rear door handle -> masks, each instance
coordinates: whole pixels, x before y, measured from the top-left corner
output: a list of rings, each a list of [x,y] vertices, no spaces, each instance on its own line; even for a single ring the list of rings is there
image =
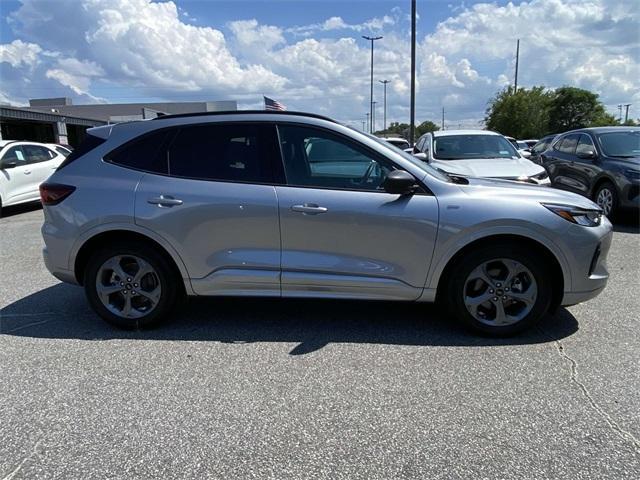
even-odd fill
[[[155,197],[147,199],[147,203],[161,207],[171,207],[181,205],[183,204],[183,201],[175,198],[169,195],[160,195],[159,197]]]
[[[299,212],[305,214],[316,214],[325,213],[329,210],[325,207],[321,207],[316,204],[306,203],[302,205],[292,205],[291,210],[295,212]]]

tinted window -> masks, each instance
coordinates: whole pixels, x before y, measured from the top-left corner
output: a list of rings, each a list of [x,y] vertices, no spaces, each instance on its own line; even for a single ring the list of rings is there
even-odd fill
[[[19,166],[26,164],[26,158],[20,146],[15,146],[8,149],[3,156],[1,161],[0,161],[2,165],[9,163],[15,163]]]
[[[280,138],[287,182],[289,185],[310,186],[325,188],[364,190],[382,190],[382,184],[391,168],[358,145],[351,141],[333,133],[306,127],[284,125],[279,127]]]
[[[163,174],[167,174],[167,159],[166,150],[170,137],[175,134],[175,130],[170,130],[166,129],[144,135],[126,144],[105,156],[105,160],[119,165],[150,172]]]
[[[573,154],[577,145],[579,138],[579,134],[571,134],[564,138],[556,145],[556,149],[564,153]]]
[[[586,153],[590,151],[595,153],[595,148],[593,143],[590,137],[586,134],[582,134],[577,145],[576,154]]]
[[[265,183],[274,182],[271,165],[277,153],[276,133],[274,127],[264,124],[239,124],[213,124],[182,127],[168,149],[169,173],[172,176],[212,180]]]
[[[100,138],[93,135],[88,132],[84,139],[77,148],[74,149],[58,167],[57,170],[59,170],[68,165],[77,159],[91,151],[105,142],[105,139]]]
[[[543,140],[537,143],[533,148],[533,152],[537,153],[541,153],[546,150],[550,143],[551,139],[543,139]]]
[[[35,145],[30,145],[26,144],[21,146],[28,163],[37,163],[51,160],[55,155],[52,151],[47,148],[41,146]]]

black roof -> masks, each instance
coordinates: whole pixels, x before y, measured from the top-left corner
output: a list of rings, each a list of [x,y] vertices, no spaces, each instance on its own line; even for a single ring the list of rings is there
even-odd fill
[[[303,116],[308,117],[325,120],[330,122],[337,123],[336,121],[328,117],[312,113],[305,112],[289,111],[252,110],[232,110],[228,111],[199,112],[175,114],[168,114],[160,115],[152,120],[157,120],[177,118],[183,118],[205,116],[213,116],[241,114],[253,114]]]

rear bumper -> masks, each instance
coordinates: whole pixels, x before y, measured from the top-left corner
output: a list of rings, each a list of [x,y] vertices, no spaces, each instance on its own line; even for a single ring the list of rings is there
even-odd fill
[[[68,283],[79,285],[79,284],[75,276],[74,272],[60,267],[56,265],[48,251],[46,247],[43,250],[43,256],[44,262],[46,267],[52,275],[58,279],[63,282]]]

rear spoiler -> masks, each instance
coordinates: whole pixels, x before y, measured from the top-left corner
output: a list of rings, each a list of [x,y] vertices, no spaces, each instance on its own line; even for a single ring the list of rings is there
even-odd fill
[[[89,128],[86,132],[91,135],[105,140],[108,139],[112,131],[113,125],[107,125]]]

